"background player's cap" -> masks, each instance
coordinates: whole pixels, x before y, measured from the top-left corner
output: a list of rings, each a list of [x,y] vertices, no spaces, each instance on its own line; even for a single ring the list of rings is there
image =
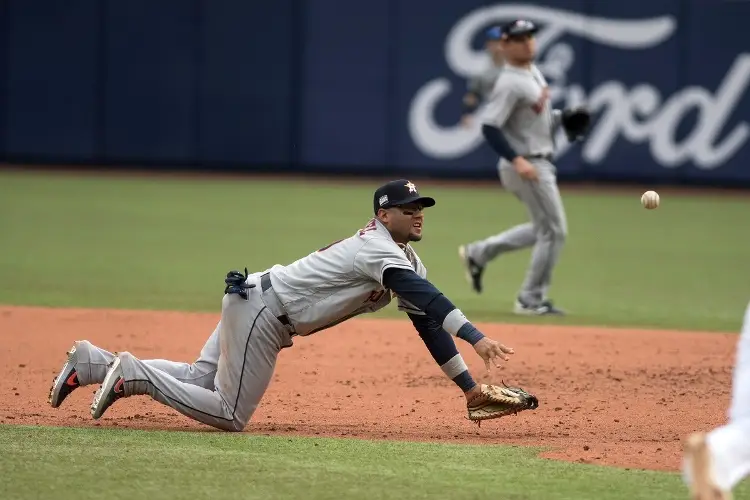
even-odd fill
[[[521,19],[517,19],[506,24],[500,28],[503,38],[527,34],[532,34],[538,32],[538,27],[531,21]]]
[[[378,188],[374,194],[374,213],[377,213],[380,208],[387,208],[416,202],[420,203],[425,207],[430,207],[434,206],[436,202],[433,198],[421,196],[420,195],[415,184],[405,179],[400,179],[389,182]]]
[[[500,40],[502,37],[502,30],[500,26],[493,26],[486,30],[485,35],[487,40]]]

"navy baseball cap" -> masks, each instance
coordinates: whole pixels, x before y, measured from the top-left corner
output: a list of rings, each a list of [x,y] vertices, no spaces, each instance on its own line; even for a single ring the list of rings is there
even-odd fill
[[[538,27],[531,21],[520,19],[512,21],[501,27],[501,30],[503,38],[535,33],[538,31]]]
[[[494,26],[488,29],[487,29],[485,33],[486,39],[491,40],[498,40],[502,39],[502,29],[498,26]]]
[[[380,208],[390,208],[396,206],[412,203],[418,203],[425,207],[430,207],[434,206],[436,202],[433,198],[421,196],[415,184],[405,179],[399,179],[387,183],[378,188],[374,194],[373,207],[376,214]]]

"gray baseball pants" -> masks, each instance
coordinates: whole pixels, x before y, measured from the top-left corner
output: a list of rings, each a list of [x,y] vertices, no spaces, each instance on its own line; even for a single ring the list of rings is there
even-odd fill
[[[260,273],[248,277],[247,282],[257,284],[254,288],[248,289],[248,301],[234,294],[223,296],[221,318],[214,331],[205,344],[197,360],[191,364],[159,359],[142,361],[126,351],[119,354],[124,377],[124,396],[147,395],[187,416],[210,426],[229,431],[241,431],[250,420],[270,382],[280,349],[292,346],[291,331],[278,318],[283,312],[272,288],[263,289]],[[77,342],[74,362],[80,385],[101,384],[115,355],[86,341]]]
[[[560,193],[557,184],[556,170],[553,164],[543,159],[531,159],[531,163],[537,168],[539,181],[529,181],[521,178],[509,164],[503,164],[500,169],[500,178],[504,187],[518,198],[526,207],[530,218],[530,222],[515,226],[501,233],[482,240],[473,242],[467,246],[468,255],[479,265],[484,266],[503,253],[533,246],[530,264],[518,296],[525,302],[531,305],[537,305],[542,301],[547,299],[547,293],[552,281],[553,271],[565,242],[568,230],[566,217]]]

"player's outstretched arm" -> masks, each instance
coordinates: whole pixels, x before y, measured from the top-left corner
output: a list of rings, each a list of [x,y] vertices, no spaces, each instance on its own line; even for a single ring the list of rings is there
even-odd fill
[[[470,374],[467,366],[457,348],[451,335],[438,324],[428,316],[411,313],[407,313],[414,326],[430,353],[445,375],[455,383],[466,394],[476,387],[476,383]]]
[[[513,354],[513,349],[488,338],[473,325],[458,308],[431,283],[412,270],[400,268],[389,268],[383,272],[383,285],[392,290],[400,297],[406,300],[418,310],[423,311],[428,318],[451,336],[460,338],[468,342],[472,345],[479,356],[483,359],[489,371],[491,362],[497,367],[500,360],[508,360],[508,354]]]
[[[414,326],[433,357],[447,377],[451,379],[463,392],[466,399],[468,418],[480,424],[482,420],[497,418],[521,411],[538,407],[538,399],[520,388],[487,384],[477,384],[471,375],[450,334],[430,317],[421,312],[408,312],[413,304],[408,304],[408,310],[402,305],[401,310],[406,310]],[[482,345],[493,346],[500,345],[486,337],[484,337],[474,345],[476,352],[482,351]],[[483,356],[489,370],[489,356]],[[498,356],[508,359],[502,351]],[[513,352],[509,349],[505,352]]]
[[[437,288],[413,270],[400,267],[390,267],[383,271],[381,284],[392,290],[415,311],[408,314],[436,360],[444,370],[464,391],[469,419],[478,423],[483,420],[492,419],[538,407],[537,397],[518,387],[498,386],[491,384],[475,384],[464,364],[450,336],[462,338],[473,345],[475,350],[484,360],[488,371],[492,360],[497,366],[498,359],[507,360],[513,350],[485,336],[468,321],[460,310],[455,307]],[[423,315],[426,320],[416,318]]]

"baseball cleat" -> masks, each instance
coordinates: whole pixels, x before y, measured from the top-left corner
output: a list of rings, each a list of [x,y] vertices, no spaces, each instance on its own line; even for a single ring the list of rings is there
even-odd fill
[[[114,361],[109,365],[108,371],[102,384],[95,394],[90,408],[93,419],[99,419],[106,410],[117,400],[124,396],[124,378],[121,366],[121,361],[119,357],[115,357]]]
[[[546,300],[537,305],[532,305],[525,303],[519,298],[517,298],[514,305],[514,312],[515,314],[531,316],[554,315],[565,315],[564,311],[554,306],[550,300]]]
[[[468,255],[466,246],[459,246],[459,255],[466,269],[466,278],[476,293],[482,293],[482,275],[484,271],[484,267],[479,265]]]
[[[67,353],[67,359],[59,373],[53,380],[49,393],[48,402],[53,408],[57,408],[71,392],[80,386],[75,366],[75,359],[76,347],[75,344]]]
[[[732,496],[731,492],[723,490],[717,486],[713,477],[712,466],[712,462],[704,433],[694,433],[686,438],[684,442],[684,459],[688,468],[690,481],[689,486],[691,496],[691,500],[732,500]]]

